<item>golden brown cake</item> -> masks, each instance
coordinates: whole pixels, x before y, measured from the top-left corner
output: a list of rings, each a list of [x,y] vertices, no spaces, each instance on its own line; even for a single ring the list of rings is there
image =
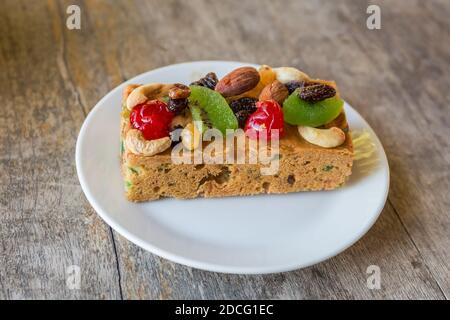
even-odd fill
[[[345,133],[345,141],[339,146],[328,148],[313,144],[304,139],[295,125],[285,124],[283,137],[279,141],[279,148],[278,153],[271,156],[279,158],[279,167],[275,174],[265,175],[261,172],[262,164],[236,164],[232,163],[214,164],[174,164],[171,155],[174,144],[163,152],[149,156],[138,154],[125,143],[128,132],[132,130],[126,109],[127,97],[138,85],[125,88],[123,101],[125,114],[121,119],[121,134],[122,148],[121,157],[122,171],[125,182],[125,195],[129,201],[141,201],[154,200],[164,197],[182,198],[238,196],[261,194],[275,194],[304,191],[325,190],[331,190],[343,185],[351,172],[353,160],[353,147],[344,110],[334,120],[318,127],[322,129],[337,127]],[[246,155],[250,151],[249,143],[246,143]],[[203,142],[202,146],[206,146],[209,142]]]

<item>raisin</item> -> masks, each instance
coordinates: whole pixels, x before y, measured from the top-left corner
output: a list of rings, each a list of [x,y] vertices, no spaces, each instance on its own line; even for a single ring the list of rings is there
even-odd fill
[[[170,111],[175,114],[180,114],[188,105],[188,99],[184,98],[178,99],[173,99],[169,98],[167,106]]]
[[[292,94],[296,89],[300,88],[300,89],[311,86],[316,84],[317,83],[306,81],[302,81],[295,80],[285,83],[285,85],[288,90],[289,94]]]
[[[302,88],[300,92],[299,97],[303,100],[314,103],[315,102],[321,101],[332,97],[336,95],[336,90],[332,87],[328,85],[322,84],[312,84],[314,85],[309,85]]]
[[[247,119],[250,115],[256,111],[256,103],[258,100],[254,98],[248,97],[244,97],[237,100],[232,101],[230,105],[230,106],[236,117],[238,121],[239,125],[242,129],[245,125]]]
[[[202,78],[196,81],[191,83],[190,85],[194,85],[206,87],[212,90],[214,90],[217,83],[218,83],[218,79],[215,73],[213,72],[211,72],[207,74]]]
[[[301,88],[304,86],[305,82],[303,81],[299,81],[293,80],[295,81],[290,81],[286,83],[285,84],[286,88],[287,87],[289,94],[292,94],[296,89]]]
[[[256,103],[259,99],[248,97],[244,97],[239,99],[238,99],[231,102],[230,106],[234,113],[236,113],[241,110],[251,110],[252,112],[256,111]]]
[[[241,110],[236,113],[235,112],[236,119],[237,117],[238,123],[240,128],[244,128],[247,120],[248,118],[253,112],[246,110]]]

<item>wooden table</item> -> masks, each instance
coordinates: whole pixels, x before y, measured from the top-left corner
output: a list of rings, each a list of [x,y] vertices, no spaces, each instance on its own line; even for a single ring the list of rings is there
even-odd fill
[[[0,94],[2,105],[0,118],[0,298],[142,299],[205,298],[286,298],[290,299],[407,298],[444,299],[450,297],[450,90],[450,2],[446,0],[414,1],[263,1],[257,0],[191,1],[48,1],[2,0],[0,7]],[[77,134],[86,115],[101,97],[123,81],[147,70],[178,62],[207,59],[247,61],[272,65],[296,66],[317,77],[336,79],[345,98],[367,119],[381,139],[388,156],[391,170],[391,187],[388,200],[376,225],[356,244],[340,255],[318,265],[288,273],[250,276],[221,274],[200,271],[169,262],[143,250],[121,237],[100,219],[85,198],[77,179],[74,157]],[[369,30],[366,26],[368,2],[378,4],[381,9],[381,30]],[[81,7],[81,30],[68,30],[66,8],[73,2]],[[381,290],[367,288],[368,265],[378,265],[381,271]],[[81,282],[79,289],[66,284],[70,265],[80,266]]]

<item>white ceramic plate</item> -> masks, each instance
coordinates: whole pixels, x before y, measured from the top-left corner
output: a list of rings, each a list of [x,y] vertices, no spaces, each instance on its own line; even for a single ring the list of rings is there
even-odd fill
[[[295,193],[286,195],[264,195],[260,196],[186,200],[167,199],[139,204],[128,202],[123,196],[124,184],[120,173],[119,154],[119,127],[121,103],[121,93],[124,83],[107,94],[88,115],[80,131],[76,148],[76,162],[79,179],[85,195],[98,214],[113,228],[123,236],[139,246],[166,259],[193,267],[212,271],[249,274],[287,271],[311,265],[329,258],[343,251],[365,234],[376,220],[386,201],[389,185],[389,171],[386,156],[380,142],[365,120],[347,103],[345,107],[350,127],[354,131],[368,130],[376,150],[367,163],[355,162],[353,175],[345,186],[334,191]],[[216,72],[219,77],[244,64],[236,62],[201,61],[168,66],[145,73],[131,79],[126,83],[175,82],[188,84],[208,72]]]

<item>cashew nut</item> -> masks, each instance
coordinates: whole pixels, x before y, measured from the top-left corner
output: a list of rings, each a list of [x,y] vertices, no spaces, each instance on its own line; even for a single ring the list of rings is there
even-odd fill
[[[200,145],[201,141],[201,135],[199,131],[196,127],[194,123],[190,123],[186,125],[186,127],[182,130],[181,134],[181,138],[183,146],[188,150],[195,150]]]
[[[276,79],[282,83],[286,83],[290,81],[304,81],[309,79],[309,76],[301,71],[295,68],[291,67],[280,67],[278,68],[274,68],[273,71],[274,71],[276,75]]]
[[[127,101],[126,100],[131,92],[135,89],[141,85],[138,84],[130,84],[126,86],[123,89],[122,93],[123,101]]]
[[[158,99],[162,97],[167,96],[170,89],[174,88],[174,84],[170,84],[152,83],[153,84],[148,84],[140,86],[134,89],[128,96],[126,101],[126,105],[129,110],[132,110],[134,106],[143,103],[148,100]]]
[[[151,140],[146,140],[140,131],[136,129],[130,129],[126,135],[125,144],[128,150],[137,155],[152,156],[159,153],[163,152],[171,146],[171,139],[168,137],[164,137],[159,139]]]
[[[340,145],[344,142],[346,138],[345,134],[341,129],[336,127],[332,127],[327,129],[320,129],[311,127],[303,126],[298,126],[298,130],[300,135],[307,141],[313,144],[326,148],[331,148],[336,147]]]

